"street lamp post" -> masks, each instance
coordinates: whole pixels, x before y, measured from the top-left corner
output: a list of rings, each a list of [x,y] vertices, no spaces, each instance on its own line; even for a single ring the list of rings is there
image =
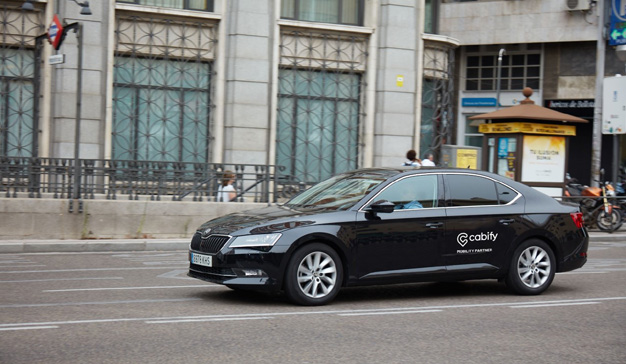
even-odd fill
[[[67,31],[74,30],[77,38],[77,53],[78,51],[77,68],[76,105],[75,123],[74,152],[74,175],[73,200],[70,204],[70,212],[73,212],[73,201],[76,201],[79,213],[83,211],[83,204],[80,198],[80,178],[81,174],[80,155],[80,142],[81,122],[82,100],[82,79],[83,57],[83,44],[82,23],[76,22],[66,26]]]
[[[496,98],[496,110],[498,110],[500,106],[500,102],[501,78],[501,72],[503,56],[505,54],[506,50],[503,48],[501,48],[498,55],[498,67],[497,71]]]

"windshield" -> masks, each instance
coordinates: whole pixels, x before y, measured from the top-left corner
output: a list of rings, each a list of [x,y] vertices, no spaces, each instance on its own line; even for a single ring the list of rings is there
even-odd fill
[[[357,202],[381,183],[387,179],[384,176],[375,174],[342,174],[319,183],[288,201],[285,205],[292,208],[320,208],[336,210],[345,210],[350,208]]]

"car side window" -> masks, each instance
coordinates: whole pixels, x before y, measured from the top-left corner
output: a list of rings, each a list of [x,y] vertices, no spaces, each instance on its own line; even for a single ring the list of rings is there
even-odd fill
[[[470,175],[462,175],[450,174],[445,177],[447,181],[447,187],[449,190],[449,195],[448,206],[454,207],[463,206],[472,206],[495,205],[499,204],[498,196],[496,188],[496,183],[492,180],[478,176]]]
[[[427,175],[407,177],[393,183],[384,190],[376,197],[376,201],[385,200],[394,203],[396,210],[405,210],[438,207],[438,188],[437,175]]]
[[[500,183],[496,183],[496,185],[498,196],[499,204],[504,205],[509,203],[515,199],[517,197],[518,193],[505,185],[504,185]]]

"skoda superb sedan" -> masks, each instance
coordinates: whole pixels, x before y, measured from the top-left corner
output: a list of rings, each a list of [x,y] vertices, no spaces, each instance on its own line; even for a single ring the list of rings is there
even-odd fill
[[[310,188],[284,204],[229,215],[206,222],[197,231],[191,240],[189,276],[237,289],[283,291],[293,303],[304,305],[323,305],[334,299],[342,287],[430,281],[454,281],[476,279],[495,279],[503,281],[514,293],[526,295],[540,294],[550,286],[556,273],[578,269],[586,262],[589,237],[577,206],[559,202],[525,185],[488,172],[454,169],[423,168],[419,169],[363,169],[337,175]]]

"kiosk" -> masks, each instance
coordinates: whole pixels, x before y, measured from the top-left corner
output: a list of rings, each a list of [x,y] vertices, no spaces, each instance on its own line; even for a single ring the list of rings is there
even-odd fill
[[[569,138],[576,135],[576,126],[569,124],[576,123],[587,123],[587,120],[536,105],[530,98],[533,92],[528,86],[523,91],[523,95],[527,98],[518,105],[493,112],[469,117],[479,125],[479,131],[484,134],[482,161],[483,169],[529,185],[551,196],[562,196],[567,168]]]

